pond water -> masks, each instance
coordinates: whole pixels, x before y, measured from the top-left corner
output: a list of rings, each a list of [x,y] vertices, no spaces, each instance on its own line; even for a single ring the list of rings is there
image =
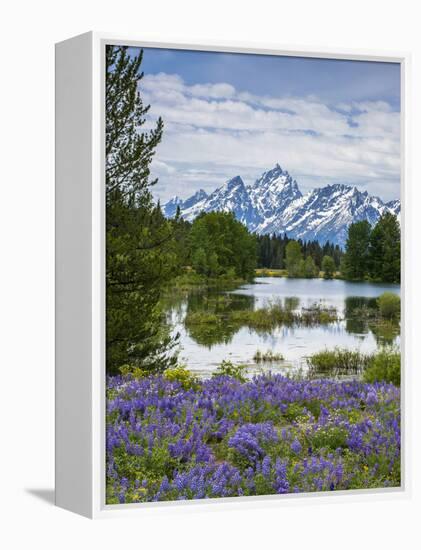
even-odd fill
[[[305,357],[319,351],[337,346],[367,353],[374,351],[383,344],[400,345],[399,325],[382,327],[361,317],[356,309],[371,303],[386,290],[400,295],[400,286],[391,284],[357,283],[338,280],[308,279],[297,279],[267,277],[255,279],[254,283],[244,285],[234,290],[198,289],[173,294],[168,303],[168,315],[173,327],[173,332],[180,335],[180,361],[186,364],[189,369],[202,376],[209,376],[223,360],[249,365],[251,372],[259,372],[262,368],[277,371],[305,369]],[[190,325],[185,323],[187,313],[201,313],[217,311],[254,310],[267,306],[274,302],[282,303],[283,307],[296,311],[316,305],[336,308],[339,320],[327,324],[312,326],[281,326],[268,330],[256,330],[246,327],[227,323]],[[272,351],[283,356],[285,360],[267,365],[256,365],[252,358],[258,350],[262,352]]]

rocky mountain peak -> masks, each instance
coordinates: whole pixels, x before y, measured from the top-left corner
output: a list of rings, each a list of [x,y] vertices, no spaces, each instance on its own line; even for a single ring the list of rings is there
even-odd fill
[[[300,238],[304,240],[318,240],[321,244],[327,241],[344,246],[346,239],[348,226],[355,221],[366,220],[373,226],[385,211],[389,211],[399,217],[401,203],[398,199],[384,203],[381,199],[355,187],[343,184],[332,184],[321,187],[302,195],[296,180],[277,163],[274,167],[266,171],[251,184],[246,186],[239,175],[227,181],[209,195],[202,189],[184,201],[175,196],[163,208],[166,217],[174,217],[178,205],[184,218],[191,221],[201,212],[220,211],[231,212],[252,231],[260,234],[269,233],[286,233],[292,238]]]

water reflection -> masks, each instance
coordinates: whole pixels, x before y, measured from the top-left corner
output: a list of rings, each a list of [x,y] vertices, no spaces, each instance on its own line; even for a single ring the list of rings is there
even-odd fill
[[[345,327],[347,332],[351,334],[363,335],[371,332],[374,336],[378,345],[392,345],[395,341],[400,331],[399,322],[390,320],[379,320],[378,315],[377,298],[357,297],[351,296],[346,298],[345,297],[344,317],[346,321]]]
[[[167,298],[166,308],[175,333],[180,333],[180,357],[191,369],[203,374],[208,374],[224,359],[250,364],[256,350],[279,352],[286,358],[286,363],[295,367],[302,365],[305,356],[323,349],[337,346],[369,353],[384,344],[399,344],[399,324],[388,321],[379,322],[376,298],[386,290],[399,294],[399,285],[378,285],[367,283],[349,283],[342,281],[300,280],[264,278],[255,280],[257,284],[245,285],[238,290],[200,288],[187,291],[172,292]],[[296,311],[309,307],[316,303],[337,309],[339,317],[337,321],[323,325],[309,326],[284,325],[269,329],[252,329],[239,322],[233,312],[240,311],[251,311],[264,307],[273,300],[278,300],[286,310]]]

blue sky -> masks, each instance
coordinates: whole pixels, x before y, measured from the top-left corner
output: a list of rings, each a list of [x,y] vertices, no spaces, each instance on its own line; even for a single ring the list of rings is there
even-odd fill
[[[146,49],[144,53],[143,69],[145,73],[178,73],[187,84],[228,82],[241,91],[247,91],[259,95],[265,94],[271,95],[279,91],[286,95],[296,96],[317,95],[320,99],[330,102],[365,100],[383,100],[388,102],[399,111],[400,97],[400,66],[396,63],[380,63],[296,57],[238,54],[174,50]]]
[[[200,188],[210,191],[223,184],[226,179],[240,174],[247,184],[278,162],[296,178],[303,192],[330,183],[351,184],[387,200],[399,197],[400,165],[400,64],[237,54],[145,48],[142,66],[145,76],[140,85],[141,96],[151,107],[148,125],[161,114],[165,125],[164,137],[159,147],[152,167],[159,180],[154,192],[163,202],[175,194],[185,198]]]

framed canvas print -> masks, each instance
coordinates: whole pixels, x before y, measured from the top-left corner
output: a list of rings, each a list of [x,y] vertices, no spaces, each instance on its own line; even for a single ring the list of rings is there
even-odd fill
[[[241,506],[260,499],[278,504],[294,496],[369,499],[381,492],[393,499],[407,489],[405,450],[408,368],[405,353],[405,242],[405,201],[409,200],[405,161],[407,56],[303,51],[222,44],[193,45],[151,43],[88,33],[56,45],[56,285],[56,504],[92,518],[168,503],[193,502],[201,506],[225,502]]]

